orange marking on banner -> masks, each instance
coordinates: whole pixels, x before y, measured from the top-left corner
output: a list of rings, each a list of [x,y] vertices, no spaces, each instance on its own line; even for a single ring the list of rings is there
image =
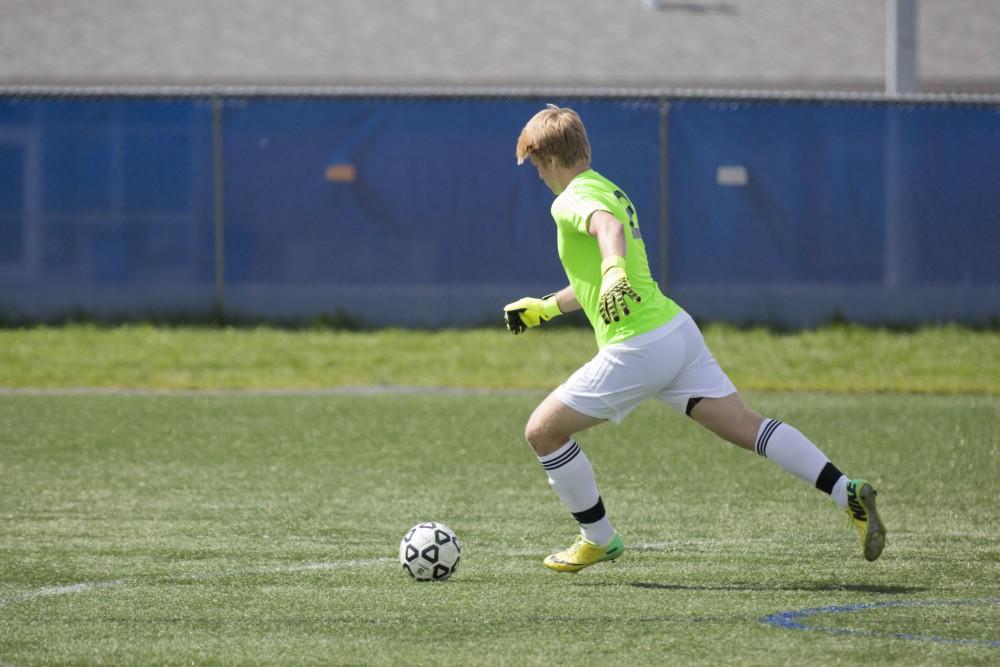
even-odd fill
[[[355,165],[350,164],[334,164],[327,166],[325,173],[325,179],[334,182],[352,182],[356,180],[357,176]]]

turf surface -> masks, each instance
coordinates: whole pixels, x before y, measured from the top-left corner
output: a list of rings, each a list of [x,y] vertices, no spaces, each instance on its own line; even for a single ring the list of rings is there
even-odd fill
[[[620,427],[602,426],[580,437],[598,475],[609,511],[630,547],[623,558],[570,576],[549,573],[539,560],[571,539],[575,530],[522,439],[523,424],[541,392],[463,395],[0,395],[0,664],[662,664],[997,664],[1000,620],[999,402],[990,396],[842,395],[749,393],[749,402],[764,413],[793,423],[815,440],[846,473],[866,476],[877,488],[890,542],[881,561],[866,563],[846,518],[829,500],[766,461],[718,441],[687,419],[646,403]],[[409,526],[427,518],[446,522],[463,538],[463,565],[449,582],[422,585],[407,580],[395,560],[398,541]],[[798,619],[809,631],[766,625],[761,619],[780,612],[834,606],[851,608]],[[858,610],[854,604],[904,603]]]

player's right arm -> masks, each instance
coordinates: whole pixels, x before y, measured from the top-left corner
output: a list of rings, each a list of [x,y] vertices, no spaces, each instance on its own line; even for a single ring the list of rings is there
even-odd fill
[[[605,324],[609,324],[613,321],[618,322],[620,318],[629,315],[630,311],[625,299],[626,296],[635,303],[641,302],[641,298],[631,285],[627,276],[625,256],[627,248],[623,223],[608,212],[599,209],[593,213],[588,224],[588,232],[597,239],[602,259],[601,269],[602,281],[599,299],[599,311]]]
[[[506,326],[511,333],[516,335],[529,328],[537,326],[543,322],[562,314],[580,309],[581,307],[571,287],[567,286],[561,290],[541,298],[526,297],[506,305],[504,309],[504,315]]]

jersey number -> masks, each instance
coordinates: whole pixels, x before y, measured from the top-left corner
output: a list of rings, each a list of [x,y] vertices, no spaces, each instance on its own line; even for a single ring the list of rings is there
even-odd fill
[[[636,222],[635,210],[629,198],[620,190],[615,189],[614,194],[619,201],[620,202],[625,205],[629,220],[629,226],[632,232],[633,239],[642,239],[641,234]]]

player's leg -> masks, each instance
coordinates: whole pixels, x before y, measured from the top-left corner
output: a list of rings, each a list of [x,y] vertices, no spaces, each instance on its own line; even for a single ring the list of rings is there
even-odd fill
[[[696,421],[721,437],[739,446],[772,460],[785,470],[827,494],[843,509],[847,511],[860,536],[865,558],[871,561],[878,558],[885,545],[885,530],[875,504],[876,491],[869,483],[862,479],[851,480],[838,469],[819,448],[794,427],[776,420],[765,418],[747,407],[737,392],[722,398],[704,398],[693,405],[689,415]]]
[[[580,538],[567,549],[547,557],[544,562],[546,566],[556,570],[573,572],[600,561],[616,558],[623,552],[621,539],[615,532],[604,508],[590,461],[574,439],[575,434],[602,423],[605,419],[587,415],[567,406],[561,401],[557,392],[552,392],[536,409],[527,423],[525,435],[547,475],[550,485],[582,528]]]
[[[680,333],[686,338],[686,365],[669,387],[660,394],[661,400],[686,413],[699,423],[724,439],[769,459],[785,470],[827,494],[842,508],[847,509],[860,534],[866,559],[873,560],[880,554],[885,542],[885,531],[875,507],[875,491],[865,480],[850,480],[813,443],[794,427],[762,416],[747,406],[734,386],[711,355],[698,328],[692,320],[680,328]]]
[[[610,523],[595,481],[592,468],[575,439],[575,434],[608,420],[618,423],[642,401],[655,394],[680,368],[682,355],[676,353],[681,341],[650,334],[645,344],[641,336],[632,340],[628,346],[607,346],[540,404],[527,423],[526,435],[548,476],[550,483],[581,526],[581,535],[572,547],[545,559],[546,566],[562,571],[575,571],[594,563],[619,557],[623,551],[622,540]]]

